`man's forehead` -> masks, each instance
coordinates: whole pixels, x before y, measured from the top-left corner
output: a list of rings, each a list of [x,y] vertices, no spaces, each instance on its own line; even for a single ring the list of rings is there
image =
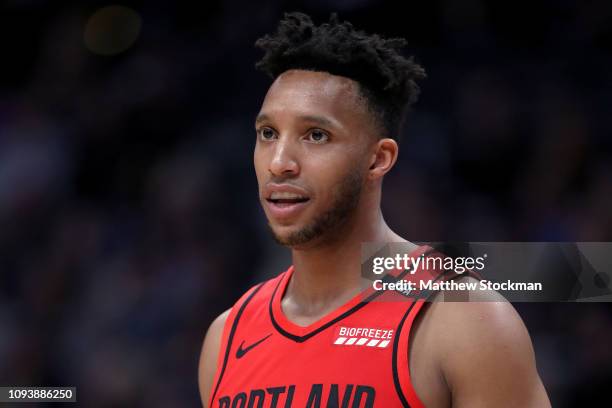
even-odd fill
[[[291,70],[283,73],[273,83],[268,91],[262,107],[262,113],[270,109],[282,108],[284,110],[292,106],[315,112],[319,110],[332,111],[340,113],[348,108],[352,111],[363,109],[358,83],[348,78],[334,75],[324,72],[301,70]]]

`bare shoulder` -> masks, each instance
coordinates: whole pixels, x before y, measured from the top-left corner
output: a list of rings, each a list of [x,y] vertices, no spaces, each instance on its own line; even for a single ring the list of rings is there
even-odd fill
[[[530,407],[546,407],[550,404],[536,368],[534,352],[529,334],[521,318],[511,304],[495,291],[483,290],[471,290],[463,292],[442,291],[438,293],[422,317],[420,324],[430,343],[423,349],[436,361],[435,365],[449,394],[448,401],[453,407],[517,406]],[[466,276],[458,278],[458,282],[477,282],[474,278]]]
[[[198,378],[199,389],[203,407],[207,407],[213,380],[216,371],[220,348],[222,335],[224,327],[231,310],[231,308],[221,314],[212,322],[207,331],[203,344],[199,362]]]

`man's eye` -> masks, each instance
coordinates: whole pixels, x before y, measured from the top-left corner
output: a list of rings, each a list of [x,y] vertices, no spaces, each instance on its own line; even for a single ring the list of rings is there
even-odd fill
[[[329,138],[329,136],[324,132],[320,130],[314,130],[310,132],[309,137],[310,140],[317,143],[321,143],[326,142]]]
[[[273,130],[269,128],[263,128],[258,131],[258,132],[262,140],[271,140],[274,138],[275,134]]]

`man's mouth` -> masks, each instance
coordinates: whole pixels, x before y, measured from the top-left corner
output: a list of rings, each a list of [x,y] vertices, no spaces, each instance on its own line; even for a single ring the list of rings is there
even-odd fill
[[[294,193],[288,192],[272,192],[270,196],[267,199],[267,201],[277,206],[282,207],[286,207],[297,204],[304,203],[309,201],[309,197]]]
[[[287,222],[297,217],[307,206],[310,200],[310,197],[299,191],[271,191],[266,199],[268,215],[278,221]]]

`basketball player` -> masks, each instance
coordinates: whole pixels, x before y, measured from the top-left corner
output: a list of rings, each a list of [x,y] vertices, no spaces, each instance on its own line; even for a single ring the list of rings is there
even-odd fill
[[[427,247],[414,245],[394,233],[384,221],[380,208],[382,180],[398,158],[397,138],[404,115],[419,93],[416,81],[425,77],[424,70],[412,59],[404,58],[399,52],[405,41],[368,35],[333,17],[330,22],[316,27],[304,13],[287,14],[275,34],[263,37],[255,44],[266,52],[257,66],[274,78],[255,121],[256,135],[254,162],[259,188],[260,200],[276,240],[291,249],[293,265],[283,273],[250,289],[235,305],[212,322],[204,341],[199,368],[199,389],[204,407],[382,407],[546,407],[550,405],[536,368],[529,334],[512,306],[495,293],[470,293],[473,302],[427,302],[419,300],[376,301],[385,296],[392,300],[402,296],[392,291],[373,293],[372,283],[361,276],[361,246],[363,242],[406,242],[414,257],[425,253]]]

